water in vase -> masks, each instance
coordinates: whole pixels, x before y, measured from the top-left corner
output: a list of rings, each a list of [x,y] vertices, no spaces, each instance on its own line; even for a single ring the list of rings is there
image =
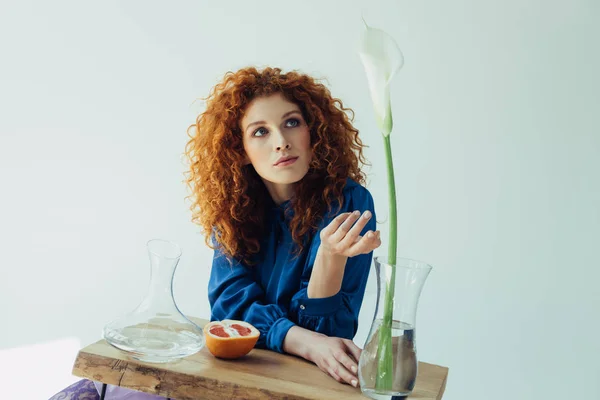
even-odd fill
[[[397,396],[404,396],[410,394],[414,387],[417,375],[417,363],[414,326],[400,321],[393,320],[392,327],[393,367],[393,382],[391,390],[376,390],[377,368],[377,347],[378,349],[380,327],[382,323],[382,319],[376,319],[374,323],[364,348],[359,369],[359,378],[361,382],[361,389],[366,395],[373,399],[386,400],[393,399]]]

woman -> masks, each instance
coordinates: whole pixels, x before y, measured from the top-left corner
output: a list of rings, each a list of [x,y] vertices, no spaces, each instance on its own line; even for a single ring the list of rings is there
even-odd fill
[[[261,332],[257,346],[304,357],[337,380],[357,386],[357,364],[361,351],[351,340],[355,333],[373,251],[380,243],[372,197],[364,186],[362,144],[340,101],[332,97],[328,89],[308,76],[293,72],[283,73],[277,67],[260,70],[250,67],[226,75],[207,98],[207,107],[188,131],[190,138],[185,151],[190,167],[186,182],[191,190],[193,220],[202,226],[207,244],[215,250],[209,285],[211,320],[234,319],[246,320]],[[50,399],[98,399],[93,382],[83,379]],[[160,397],[109,385],[106,399],[158,399]]]
[[[187,181],[191,190],[193,220],[202,226],[207,245],[215,249],[209,285],[211,320],[238,319],[253,324],[261,333],[257,346],[296,355],[313,362],[336,380],[357,386],[357,366],[360,350],[351,340],[356,333],[358,316],[363,297],[373,250],[380,245],[372,197],[364,186],[362,144],[340,101],[332,97],[328,89],[308,76],[294,72],[283,73],[277,67],[260,70],[250,67],[226,75],[207,98],[206,109],[189,129],[190,139],[185,150],[191,166]]]

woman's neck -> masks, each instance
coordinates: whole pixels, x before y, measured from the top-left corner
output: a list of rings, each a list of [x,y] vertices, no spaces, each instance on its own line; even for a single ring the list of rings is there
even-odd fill
[[[291,199],[295,192],[295,183],[291,184],[279,184],[267,181],[263,179],[263,181],[272,199],[276,205],[280,205],[285,202]]]

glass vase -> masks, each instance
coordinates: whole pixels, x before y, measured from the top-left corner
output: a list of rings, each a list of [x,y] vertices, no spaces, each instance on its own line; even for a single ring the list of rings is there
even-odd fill
[[[399,399],[410,394],[413,390],[418,372],[415,331],[416,313],[421,290],[432,267],[423,262],[397,257],[395,265],[388,264],[385,258],[375,256],[374,261],[377,283],[377,301],[373,321],[359,361],[359,379],[361,390],[365,396],[378,400]]]
[[[103,335],[106,341],[117,348],[126,352],[133,358],[142,361],[160,363],[168,362],[191,355],[199,351],[204,346],[204,337],[202,329],[183,315],[178,308],[173,297],[173,277],[182,253],[180,247],[169,241],[154,239],[147,242],[147,249],[150,261],[151,271],[151,277],[148,291],[142,302],[132,311],[126,315],[110,322],[103,328]]]

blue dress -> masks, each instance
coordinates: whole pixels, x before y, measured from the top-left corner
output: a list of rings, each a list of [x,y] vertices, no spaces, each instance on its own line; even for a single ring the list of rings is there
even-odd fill
[[[269,228],[267,236],[263,238],[257,264],[248,267],[235,260],[231,265],[223,253],[215,249],[208,289],[208,295],[211,308],[211,321],[227,319],[243,320],[255,326],[261,333],[257,346],[283,353],[283,341],[289,329],[295,325],[330,336],[353,339],[358,327],[358,316],[362,302],[372,259],[372,252],[348,258],[340,291],[331,297],[323,298],[307,298],[307,288],[320,242],[320,230],[327,226],[339,213],[371,210],[372,216],[361,233],[362,236],[369,230],[376,231],[376,216],[372,196],[368,190],[349,178],[343,190],[343,204],[338,213],[325,215],[315,235],[308,239],[302,253],[298,256],[294,255],[293,241],[288,225],[291,215],[284,213],[290,205],[289,201],[273,207],[271,215],[266,222]]]

